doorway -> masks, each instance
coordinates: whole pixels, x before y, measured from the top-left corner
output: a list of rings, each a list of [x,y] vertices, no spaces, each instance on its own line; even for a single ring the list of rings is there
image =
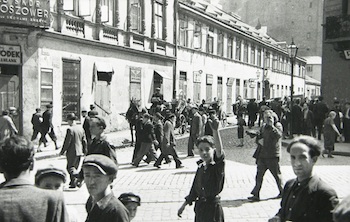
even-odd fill
[[[0,111],[7,110],[11,107],[15,107],[16,111],[11,116],[15,125],[17,129],[21,132],[20,118],[19,111],[21,110],[20,103],[20,89],[19,85],[20,85],[19,75],[20,67],[22,66],[8,65],[0,65]]]

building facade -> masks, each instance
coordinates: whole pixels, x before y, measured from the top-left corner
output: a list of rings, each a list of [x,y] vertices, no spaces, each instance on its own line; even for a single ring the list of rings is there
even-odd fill
[[[323,4],[324,0],[253,0],[220,0],[220,2],[226,10],[238,14],[242,19],[242,21],[254,26],[260,24],[264,26],[268,26],[268,34],[281,41],[287,41],[288,44],[294,37],[294,42],[299,48],[298,55],[303,56],[322,56],[322,32]]]
[[[154,89],[160,86],[166,100],[171,100],[173,96],[173,74],[175,70],[174,19],[174,0],[168,0],[67,0],[37,1],[1,1],[0,6],[0,37],[1,59],[0,87],[1,93],[0,110],[13,106],[18,109],[18,115],[14,117],[16,124],[23,134],[27,136],[31,134],[31,114],[35,112],[35,108],[40,107],[44,110],[46,105],[52,102],[53,106],[53,122],[55,129],[59,135],[64,135],[66,126],[65,118],[67,113],[74,112],[78,117],[82,108],[88,108],[90,104],[95,104],[97,111],[106,119],[109,131],[121,129],[127,125],[125,118],[119,113],[126,113],[131,98],[140,99],[143,106],[148,106]]]
[[[142,106],[149,108],[151,97],[157,87],[161,88],[165,100],[192,98],[196,103],[203,99],[210,103],[215,98],[223,102],[227,113],[230,113],[237,96],[260,99],[264,96],[271,98],[289,96],[291,83],[290,64],[286,49],[277,44],[275,40],[207,2],[198,1],[154,0],[40,0],[36,1],[0,1],[0,110],[17,107],[17,113],[13,117],[22,134],[29,137],[32,131],[31,116],[39,106],[44,110],[47,104],[53,103],[53,123],[58,136],[64,136],[67,123],[65,118],[68,113],[72,112],[79,116],[82,109],[94,104],[97,110],[106,120],[109,132],[128,127],[124,115],[129,105],[130,99],[140,100]],[[305,60],[298,57],[294,69],[294,94],[299,95],[304,93]]]
[[[194,102],[199,103],[203,99],[210,103],[215,99],[223,102],[225,111],[231,114],[233,104],[238,96],[245,99],[254,98],[261,100],[263,96],[271,98],[290,96],[291,76],[291,64],[286,49],[280,46],[274,39],[262,32],[242,22],[237,18],[210,4],[206,1],[179,1],[178,17],[177,64],[176,87],[177,95],[181,97],[193,98]],[[306,60],[298,57],[294,68],[294,95],[304,95],[305,81],[304,82]]]
[[[335,97],[342,103],[350,101],[350,78],[349,74],[350,70],[350,30],[349,26],[350,22],[350,2],[347,0],[325,0],[324,9],[324,27],[323,38],[322,71],[322,83],[321,92],[328,104],[332,104]]]

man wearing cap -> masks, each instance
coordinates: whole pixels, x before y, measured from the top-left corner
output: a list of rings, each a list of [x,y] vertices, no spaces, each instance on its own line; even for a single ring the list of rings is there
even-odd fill
[[[45,222],[49,221],[56,222],[61,222],[68,221],[68,217],[62,193],[54,191],[41,189],[34,186],[31,182],[31,172],[34,167],[34,149],[30,142],[23,137],[15,135],[5,140],[0,147],[0,172],[4,174],[6,181],[0,185],[0,222],[14,222],[18,221],[35,222]]]
[[[42,135],[39,142],[38,149],[39,150],[42,143],[46,144],[46,134],[50,133],[49,134],[50,139],[51,138],[55,145],[55,150],[59,149],[59,147],[57,145],[57,138],[54,131],[52,121],[52,117],[53,117],[52,113],[53,105],[51,104],[49,104],[45,107],[47,108],[45,112],[43,114],[42,131]]]
[[[197,107],[193,107],[191,110],[191,112],[193,116],[190,128],[190,134],[188,142],[188,157],[193,157],[194,155],[193,151],[194,149],[194,145],[199,137],[202,127],[202,118],[198,111],[198,109]]]
[[[76,179],[80,171],[84,155],[86,152],[87,147],[87,143],[84,131],[81,127],[77,125],[75,121],[76,117],[74,113],[67,114],[67,121],[70,127],[68,128],[60,155],[66,153],[67,163],[67,170],[70,176],[69,188],[76,188]]]
[[[130,221],[127,209],[125,207],[114,195],[110,186],[115,178],[118,170],[117,164],[109,158],[103,155],[97,154],[87,156],[84,160],[83,165],[83,170],[86,186],[90,195],[88,199],[86,204],[87,216],[86,222],[109,222],[113,221],[122,222],[126,222]]]

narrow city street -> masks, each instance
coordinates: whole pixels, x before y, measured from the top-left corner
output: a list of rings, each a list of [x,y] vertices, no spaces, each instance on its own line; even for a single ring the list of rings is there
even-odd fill
[[[157,221],[162,222],[169,221],[193,221],[194,215],[193,206],[187,206],[181,218],[178,218],[177,211],[181,205],[189,191],[196,171],[196,162],[199,158],[198,154],[193,158],[186,158],[187,154],[187,137],[177,139],[177,147],[182,161],[185,167],[181,169],[175,169],[175,163],[165,164],[159,170],[151,164],[142,163],[138,169],[130,165],[132,153],[132,147],[127,147],[116,150],[120,167],[113,189],[116,196],[124,192],[133,192],[141,196],[142,202],[134,221]],[[226,155],[226,177],[225,186],[221,195],[226,221],[266,221],[276,213],[279,207],[280,199],[273,198],[279,193],[272,176],[269,172],[265,175],[263,186],[261,192],[261,202],[251,202],[247,200],[251,190],[254,187],[256,170],[255,161],[252,157],[255,147],[254,140],[245,136],[245,147],[237,147],[237,129],[233,127],[229,127],[219,131],[222,137]],[[350,193],[348,184],[350,183],[350,174],[349,157],[336,155],[334,159],[324,158],[320,157],[315,169],[316,173],[336,190],[341,199]],[[85,185],[80,190],[72,190],[66,189],[64,192],[67,204],[75,206],[83,221],[86,216],[84,205],[88,197],[88,195]],[[289,164],[289,157],[284,148],[281,161],[283,180],[285,181],[294,177],[291,166]],[[65,157],[61,156],[37,161],[36,166],[38,168],[51,164],[65,168]]]

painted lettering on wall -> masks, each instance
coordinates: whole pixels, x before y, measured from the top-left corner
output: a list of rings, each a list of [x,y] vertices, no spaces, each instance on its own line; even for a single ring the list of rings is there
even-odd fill
[[[2,45],[0,45],[0,64],[4,64],[17,65],[21,64],[21,50],[20,46]]]
[[[48,27],[50,23],[50,8],[49,10],[50,5],[49,0],[0,0],[0,19],[5,23],[16,24],[20,24],[30,26]]]

